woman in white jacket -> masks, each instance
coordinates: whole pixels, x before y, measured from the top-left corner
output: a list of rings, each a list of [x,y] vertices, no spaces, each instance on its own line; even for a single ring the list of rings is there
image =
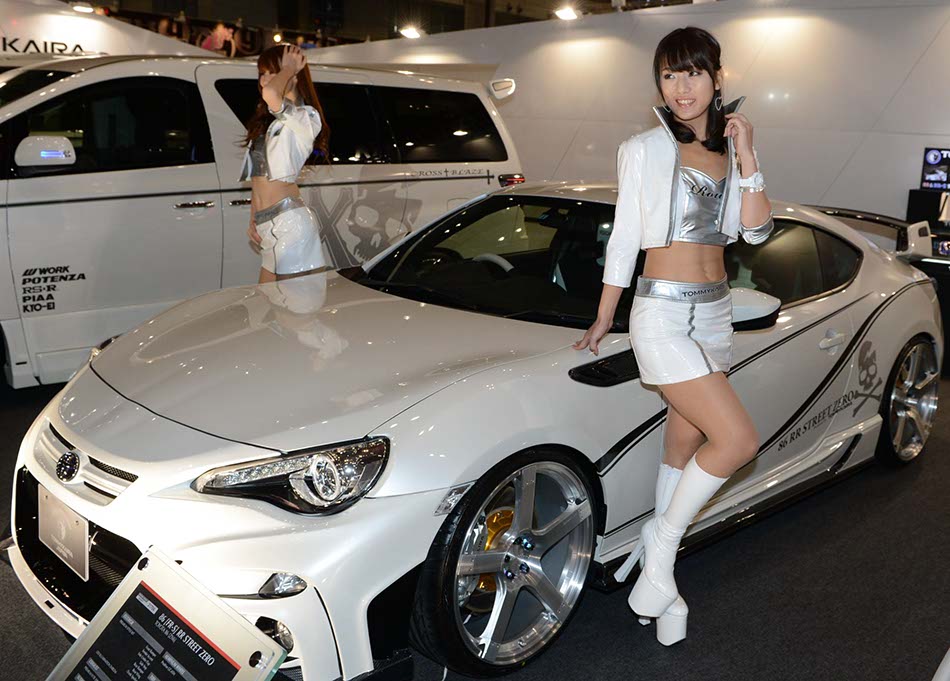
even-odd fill
[[[261,283],[308,272],[326,265],[318,227],[313,211],[303,202],[296,180],[303,166],[308,163],[327,162],[329,133],[304,55],[295,45],[279,44],[265,50],[258,59],[259,84],[261,99],[247,126],[245,158],[240,180],[251,182],[251,217],[248,236],[261,247],[262,265],[259,279]]]
[[[627,601],[644,623],[658,616],[657,637],[667,646],[685,637],[687,608],[674,581],[673,566],[680,541],[692,519],[735,471],[755,457],[760,441],[753,422],[726,378],[732,355],[732,309],[723,256],[724,247],[741,236],[749,243],[762,243],[772,231],[772,212],[752,143],[752,126],[746,117],[736,112],[741,99],[724,106],[719,43],[705,30],[686,26],[662,38],[654,57],[654,78],[665,106],[654,108],[661,125],[624,141],[618,151],[618,197],[613,229],[607,248],[602,293],[597,320],[574,347],[598,353],[598,344],[611,327],[621,292],[630,284],[640,248],[647,253],[630,316],[630,336],[643,383],[657,385],[668,405],[663,461],[659,468],[655,516],[645,523],[633,551],[615,576],[622,582],[639,560],[642,571]]]

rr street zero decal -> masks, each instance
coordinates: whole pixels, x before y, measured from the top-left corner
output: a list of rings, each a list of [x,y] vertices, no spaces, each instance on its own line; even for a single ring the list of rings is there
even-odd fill
[[[22,313],[28,313],[46,311],[56,310],[55,294],[63,290],[62,283],[87,280],[85,273],[76,273],[70,272],[71,266],[52,266],[48,267],[28,268],[23,272],[21,284],[22,304]]]
[[[809,419],[801,423],[782,438],[777,445],[779,451],[805,433],[821,424],[839,412],[853,406],[851,417],[856,416],[860,409],[871,399],[880,400],[883,393],[877,391],[882,387],[883,379],[879,376],[876,358],[876,353],[871,340],[865,340],[862,344],[858,353],[858,380],[861,390],[850,390],[839,397],[819,411]]]

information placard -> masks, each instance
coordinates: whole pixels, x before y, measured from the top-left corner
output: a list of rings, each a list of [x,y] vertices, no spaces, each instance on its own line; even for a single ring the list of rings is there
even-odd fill
[[[948,180],[948,173],[950,173],[950,149],[934,148],[925,148],[921,182],[920,188],[933,191],[947,191],[950,187]]]
[[[107,601],[50,675],[49,680],[62,681],[265,681],[273,676],[287,654],[276,642],[255,627],[161,552],[152,547],[138,562]]]

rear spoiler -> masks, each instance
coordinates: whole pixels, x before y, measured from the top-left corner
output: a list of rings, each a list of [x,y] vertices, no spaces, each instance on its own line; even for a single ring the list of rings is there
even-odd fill
[[[904,228],[900,228],[898,233],[896,256],[906,260],[917,260],[921,258],[933,256],[932,234],[927,220],[911,224]]]
[[[851,209],[810,204],[810,206],[827,215],[834,217],[855,219],[896,231],[894,254],[905,260],[918,260],[922,258],[933,256],[932,235],[928,221],[921,221],[911,224],[893,217]]]

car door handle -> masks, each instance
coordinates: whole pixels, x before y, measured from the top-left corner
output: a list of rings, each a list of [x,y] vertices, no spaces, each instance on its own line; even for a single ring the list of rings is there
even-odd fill
[[[184,202],[173,205],[175,209],[186,209],[207,208],[211,208],[215,206],[215,201],[195,201],[193,202]]]
[[[826,335],[818,344],[820,349],[827,350],[844,343],[847,337],[846,334],[832,331],[829,331],[830,335]]]
[[[251,204],[251,198],[241,199],[231,200],[229,203],[230,206],[247,206]]]

